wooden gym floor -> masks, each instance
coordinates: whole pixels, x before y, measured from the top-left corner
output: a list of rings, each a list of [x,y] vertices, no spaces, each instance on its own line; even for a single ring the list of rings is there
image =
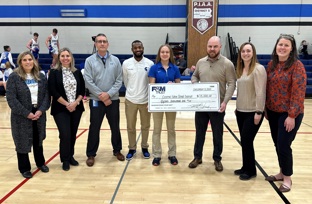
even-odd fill
[[[254,142],[257,162],[257,177],[248,181],[241,181],[233,174],[234,170],[241,167],[241,148],[239,142],[239,134],[234,113],[235,101],[230,101],[228,105],[225,118],[223,160],[224,172],[215,172],[212,157],[212,141],[210,125],[207,134],[204,149],[203,164],[194,169],[188,168],[188,164],[193,158],[193,149],[195,133],[194,112],[178,112],[176,122],[177,144],[177,157],[180,163],[176,166],[172,166],[167,159],[167,150],[166,127],[164,122],[162,135],[163,153],[160,167],[151,166],[152,159],[143,159],[139,144],[137,155],[130,161],[119,162],[113,155],[110,140],[110,130],[105,118],[103,122],[101,132],[101,140],[96,162],[93,167],[88,167],[85,163],[86,158],[85,153],[89,122],[89,106],[85,103],[86,110],[83,115],[78,132],[75,153],[75,158],[80,164],[66,172],[62,170],[59,155],[59,142],[57,129],[52,117],[48,113],[47,130],[47,137],[44,143],[45,158],[50,169],[50,173],[41,173],[35,166],[32,154],[30,156],[32,166],[33,178],[28,180],[22,177],[17,168],[17,159],[10,128],[10,111],[4,97],[0,95],[0,129],[1,133],[0,152],[0,203],[15,204],[24,204],[43,203],[47,204],[90,203],[94,204],[107,203],[125,204],[137,203],[175,203],[184,204],[197,203],[228,204],[238,203],[242,204],[267,203],[273,204],[290,203],[302,204],[312,202],[311,188],[312,176],[312,168],[310,158],[312,154],[312,127],[311,123],[312,115],[312,99],[305,99],[305,114],[302,125],[292,146],[294,159],[294,170],[292,191],[281,195],[277,190],[281,182],[270,183],[264,180],[265,176],[277,173],[279,168],[267,121],[264,121]],[[121,131],[123,142],[122,154],[126,155],[128,151],[128,144],[124,106],[124,97],[121,97],[120,111],[121,115]],[[141,142],[139,126],[137,124],[138,144]],[[149,142],[151,152],[151,143],[153,122],[152,121]]]

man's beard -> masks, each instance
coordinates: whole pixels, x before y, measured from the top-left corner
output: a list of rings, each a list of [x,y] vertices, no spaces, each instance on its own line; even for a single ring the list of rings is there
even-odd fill
[[[140,53],[136,52],[135,51],[134,56],[137,58],[141,58],[142,57],[144,52],[138,52]]]
[[[217,57],[220,53],[220,51],[216,53],[212,52],[213,53],[207,53],[208,55],[208,57],[213,59]]]

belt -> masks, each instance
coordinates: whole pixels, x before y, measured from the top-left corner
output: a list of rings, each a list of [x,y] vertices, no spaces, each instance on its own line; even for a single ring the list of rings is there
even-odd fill
[[[37,104],[32,104],[32,107],[37,108]]]

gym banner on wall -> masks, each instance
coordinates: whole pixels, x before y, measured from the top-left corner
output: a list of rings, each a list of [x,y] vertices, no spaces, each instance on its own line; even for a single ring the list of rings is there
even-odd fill
[[[214,24],[214,11],[213,13],[214,6],[214,2],[213,0],[207,1],[199,1],[193,0],[192,7],[193,14],[192,15],[192,27],[196,30],[201,34],[203,34],[209,30]]]

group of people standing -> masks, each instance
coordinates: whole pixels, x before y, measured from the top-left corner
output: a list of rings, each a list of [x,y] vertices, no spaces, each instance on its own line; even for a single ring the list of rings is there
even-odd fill
[[[80,164],[74,158],[74,149],[77,131],[84,108],[82,102],[86,87],[90,93],[89,107],[90,111],[90,122],[86,152],[87,159],[86,164],[90,167],[94,165],[100,141],[100,130],[105,114],[110,127],[113,154],[119,161],[130,160],[137,154],[136,131],[137,113],[139,112],[141,124],[141,148],[143,158],[150,158],[148,139],[149,134],[151,113],[147,110],[148,102],[148,83],[180,83],[180,69],[175,65],[173,51],[169,45],[161,45],[158,51],[155,63],[144,57],[144,47],[142,42],[138,40],[132,41],[131,48],[133,57],[124,61],[122,67],[118,58],[108,51],[109,43],[107,36],[101,33],[95,37],[95,45],[98,51],[86,59],[84,77],[79,70],[75,68],[73,55],[68,48],[58,49],[56,68],[51,70],[48,80],[39,72],[39,67],[32,53],[28,51],[20,54],[18,58],[18,67],[10,77],[7,83],[7,98],[11,111],[12,134],[16,147],[19,171],[26,178],[32,177],[28,153],[33,145],[35,161],[38,168],[45,173],[50,170],[45,164],[42,143],[46,136],[45,126],[46,118],[45,112],[49,108],[51,99],[51,113],[59,130],[60,146],[60,156],[63,171],[68,171],[71,165],[76,166]],[[277,40],[272,55],[272,59],[266,69],[257,62],[256,50],[253,44],[249,42],[243,43],[240,47],[236,70],[232,62],[220,54],[221,46],[220,37],[214,36],[209,39],[207,45],[207,56],[198,61],[191,79],[192,83],[205,82],[219,82],[220,92],[220,110],[215,112],[195,112],[195,125],[196,129],[194,149],[194,159],[189,163],[189,168],[195,168],[203,162],[203,148],[209,121],[212,129],[213,143],[213,158],[216,171],[222,171],[223,131],[223,124],[227,103],[231,99],[237,83],[237,100],[235,113],[240,134],[242,149],[242,167],[233,172],[242,180],[248,180],[256,176],[255,157],[253,142],[264,118],[268,119],[279,162],[280,170],[278,174],[267,177],[267,181],[284,181],[279,190],[283,192],[290,191],[292,183],[291,179],[293,165],[291,144],[294,139],[299,128],[303,117],[306,80],[305,68],[298,58],[298,53],[295,40],[292,35],[281,34]],[[175,124],[176,112],[153,112],[154,125],[152,139],[152,165],[156,166],[160,165],[162,155],[161,136],[163,116],[166,116],[168,151],[168,160],[173,165],[177,165]],[[129,143],[129,151],[125,157],[121,152],[122,148],[122,142],[120,130],[119,91],[123,81],[127,89],[125,97],[125,110]]]
[[[293,35],[289,34],[281,34],[277,40],[272,53],[272,59],[268,64],[267,70],[258,63],[256,57],[256,50],[253,44],[248,42],[241,45],[236,67],[237,79],[237,100],[235,112],[241,138],[242,154],[242,167],[234,171],[234,175],[239,175],[240,180],[248,180],[256,176],[255,159],[255,154],[253,142],[262,122],[264,117],[268,120],[271,132],[272,139],[274,143],[280,168],[279,173],[267,177],[264,179],[271,182],[278,181],[283,182],[278,189],[282,192],[287,192],[291,190],[292,184],[291,176],[293,173],[293,159],[291,145],[301,124],[304,113],[304,103],[306,88],[306,82],[307,78],[304,66],[298,58],[298,53],[295,39]]]
[[[53,28],[52,33],[46,38],[45,43],[46,46],[52,58],[51,68],[55,68],[56,66],[57,61],[58,57],[58,53],[60,48],[59,41],[58,30],[55,28]],[[40,46],[39,39],[39,35],[36,31],[34,34],[33,32],[33,38],[29,40],[27,44],[26,43],[26,47],[34,56],[38,63],[39,58]]]
[[[81,115],[84,110],[83,104],[79,104],[85,91],[85,84],[81,72],[74,67],[74,61],[73,56],[69,49],[64,48],[59,50],[57,67],[50,71],[49,80],[41,73],[37,62],[33,54],[29,51],[23,52],[19,55],[17,60],[18,66],[10,76],[7,82],[7,101],[11,110],[11,128],[13,138],[16,148],[18,163],[18,168],[23,177],[28,178],[32,177],[30,161],[28,155],[32,146],[36,166],[43,172],[48,172],[49,168],[45,164],[45,159],[43,153],[43,141],[46,137],[46,111],[50,108],[51,97],[52,99],[51,112],[59,130],[60,146],[60,157],[63,164],[62,168],[66,171],[70,169],[69,164],[76,166],[79,164],[73,157],[77,130],[79,125]]]

